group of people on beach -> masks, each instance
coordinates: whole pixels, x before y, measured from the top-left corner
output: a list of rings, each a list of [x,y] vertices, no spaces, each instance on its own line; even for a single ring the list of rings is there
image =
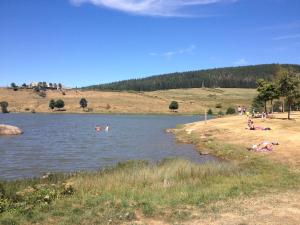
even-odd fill
[[[238,106],[238,109],[237,110],[239,115],[245,115],[247,111],[246,107],[244,106],[240,107],[242,106]]]

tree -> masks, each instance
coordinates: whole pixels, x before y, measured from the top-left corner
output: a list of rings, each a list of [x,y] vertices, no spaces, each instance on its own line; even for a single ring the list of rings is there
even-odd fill
[[[28,87],[27,86],[26,83],[23,83],[22,86],[24,88]]]
[[[15,82],[11,83],[10,87],[11,85],[11,88],[16,88],[18,86],[14,83]]]
[[[8,108],[8,102],[4,101],[2,101],[1,103],[0,101],[0,105],[2,112],[3,113],[8,113],[7,106]]]
[[[179,107],[179,105],[177,101],[172,101],[169,106],[169,109],[173,111],[177,110]]]
[[[213,115],[213,113],[212,109],[209,109],[207,112],[208,115]]]
[[[252,109],[257,112],[257,111],[261,111],[264,107],[264,102],[260,97],[260,95],[259,95],[255,97],[252,102]]]
[[[53,99],[52,98],[49,102],[49,108],[53,110],[55,108],[56,104],[55,100]]]
[[[63,108],[65,105],[64,101],[60,99],[55,102],[55,107],[61,109],[59,108]]]
[[[295,73],[290,70],[286,70],[288,71],[283,72],[278,81],[278,88],[280,96],[285,97],[288,105],[288,119],[290,119],[290,116],[292,108],[293,103],[295,103],[297,99],[298,99],[300,95],[299,88],[299,79],[296,75]]]
[[[258,86],[257,91],[259,92],[258,99],[264,103],[264,107],[266,114],[268,113],[267,108],[267,102],[270,101],[271,101],[272,111],[273,114],[273,100],[277,98],[279,98],[279,93],[277,88],[275,84],[268,82],[264,80],[261,79],[257,81]]]
[[[59,89],[62,89],[62,84],[60,82],[58,85]]]
[[[81,108],[82,106],[83,109],[87,107],[88,103],[86,99],[85,98],[81,98],[80,102],[79,103]]]

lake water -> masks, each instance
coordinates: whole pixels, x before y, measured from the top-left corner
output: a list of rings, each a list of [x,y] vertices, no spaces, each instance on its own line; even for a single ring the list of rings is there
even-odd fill
[[[143,159],[141,160],[156,161],[165,158],[179,157],[191,160],[199,163],[209,160],[213,160],[213,157],[200,155],[192,145],[176,143],[172,134],[165,133],[163,129],[175,127],[178,124],[193,122],[204,119],[200,116],[135,116],[127,115],[55,114],[0,114],[0,123],[8,124],[18,126],[24,130],[24,134],[19,136],[0,136],[0,179],[15,179],[35,176],[39,176],[46,172],[67,172],[79,170],[94,170],[115,164],[121,161]],[[104,125],[108,124],[112,129],[108,132],[95,132],[95,125]]]

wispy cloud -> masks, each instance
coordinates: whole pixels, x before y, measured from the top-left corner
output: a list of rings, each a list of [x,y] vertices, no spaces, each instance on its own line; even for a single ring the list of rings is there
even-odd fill
[[[193,15],[183,12],[183,10],[192,7],[196,6],[207,5],[225,2],[235,2],[239,0],[70,0],[74,5],[79,6],[85,3],[89,3],[97,6],[104,7],[126,12],[139,15],[157,16],[170,17],[179,17],[200,16],[206,16],[204,15]]]
[[[290,35],[285,35],[274,37],[273,40],[280,40],[293,39],[300,38],[300,34],[294,34]]]
[[[235,66],[241,66],[249,64],[248,63],[246,59],[242,58],[241,58],[236,61],[234,63]]]
[[[196,50],[196,46],[194,45],[190,45],[189,47],[174,51],[167,51],[162,53],[158,53],[152,52],[148,54],[151,56],[162,56],[168,59],[169,59],[176,55],[191,54]]]
[[[291,22],[285,23],[274,25],[262,27],[261,26],[260,30],[278,30],[289,29],[293,29],[300,28],[300,20],[295,20],[297,21],[293,21]]]

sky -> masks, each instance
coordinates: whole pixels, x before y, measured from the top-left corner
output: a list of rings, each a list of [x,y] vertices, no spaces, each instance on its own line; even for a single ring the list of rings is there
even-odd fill
[[[0,86],[6,86],[13,82],[20,84],[35,81],[43,81],[61,83],[70,87],[78,87],[171,72],[184,71],[219,67],[238,66],[271,63],[283,63],[300,64],[300,0],[295,0],[0,0]]]

